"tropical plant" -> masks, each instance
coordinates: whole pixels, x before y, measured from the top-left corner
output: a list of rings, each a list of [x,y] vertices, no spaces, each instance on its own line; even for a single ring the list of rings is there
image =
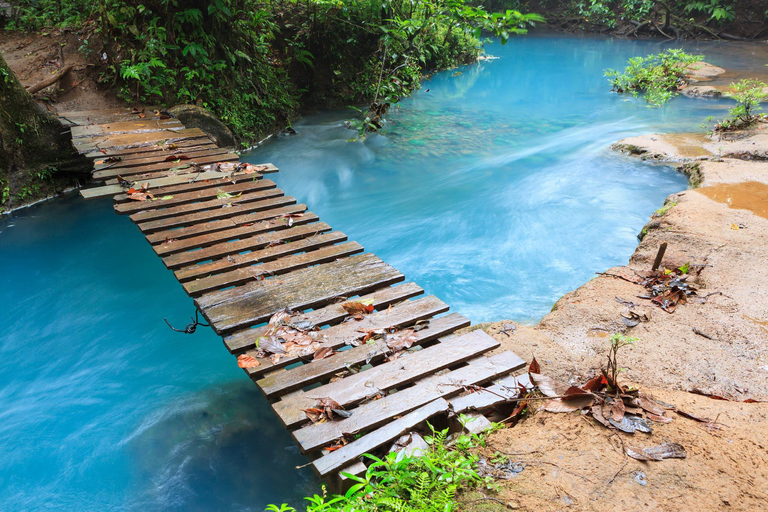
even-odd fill
[[[605,70],[605,74],[609,79],[613,90],[619,93],[629,92],[635,96],[642,92],[646,102],[653,106],[660,106],[679,93],[678,90],[688,82],[687,72],[693,64],[704,59],[703,55],[695,55],[689,54],[680,49],[668,49],[658,54],[654,54],[644,57],[634,57],[629,59],[628,65],[622,72],[612,69]]]
[[[728,117],[715,125],[714,131],[729,131],[746,128],[756,123],[759,119],[763,117],[762,110],[760,103],[768,98],[768,84],[754,79],[744,79],[730,85],[734,91],[728,95],[737,101],[736,106],[730,109]]]
[[[458,434],[450,443],[448,439],[448,429],[437,430],[428,424],[432,434],[424,437],[430,448],[415,456],[399,456],[395,451],[381,458],[368,454],[364,456],[372,461],[364,476],[345,475],[356,483],[343,495],[328,496],[324,488],[322,494],[304,498],[308,503],[306,512],[450,512],[455,510],[454,499],[459,488],[476,486],[491,483],[477,473],[477,456],[471,453],[470,448],[484,443],[483,436],[474,434]],[[273,504],[267,507],[267,512],[297,512],[285,503],[278,506]]]

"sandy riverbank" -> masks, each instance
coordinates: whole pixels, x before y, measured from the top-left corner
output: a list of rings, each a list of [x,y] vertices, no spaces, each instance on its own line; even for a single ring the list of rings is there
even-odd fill
[[[610,333],[622,333],[641,339],[620,357],[626,380],[687,411],[723,423],[719,430],[679,416],[669,424],[655,425],[654,434],[625,434],[605,428],[586,416],[537,412],[513,428],[491,435],[487,455],[504,451],[527,468],[513,479],[502,482],[499,497],[508,507],[524,510],[602,510],[609,506],[627,510],[752,510],[768,508],[768,403],[743,403],[747,399],[768,401],[768,229],[768,122],[764,122],[748,131],[712,137],[702,134],[657,134],[634,137],[617,142],[613,147],[629,157],[677,165],[690,176],[691,189],[672,194],[644,228],[641,242],[627,265],[610,269],[561,298],[538,325],[511,328],[508,320],[484,328],[506,348],[529,359],[535,354],[546,374],[580,386],[604,367]],[[630,281],[650,269],[661,243],[669,244],[661,267],[673,269],[690,262],[690,279],[698,288],[698,294],[669,314],[646,298],[647,289]],[[687,448],[688,458],[643,463],[625,456],[626,445],[643,447],[674,441]],[[499,502],[481,499],[466,510],[503,510]],[[632,311],[649,319],[631,327],[621,319]],[[713,400],[693,391],[723,396],[734,401]]]

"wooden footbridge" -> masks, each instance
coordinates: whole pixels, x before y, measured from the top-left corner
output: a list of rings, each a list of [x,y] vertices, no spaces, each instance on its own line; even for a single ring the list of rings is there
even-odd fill
[[[116,213],[130,216],[152,248],[174,274],[238,362],[272,404],[273,409],[321,477],[334,477],[341,471],[359,474],[365,470],[359,456],[385,445],[436,414],[486,410],[517,394],[517,380],[512,374],[526,364],[511,351],[498,352],[499,343],[479,329],[460,335],[453,334],[471,323],[458,313],[446,314],[450,307],[435,296],[422,297],[422,287],[404,280],[403,274],[326,224],[264,176],[278,171],[272,164],[256,165],[240,163],[238,155],[217,146],[200,129],[186,129],[178,120],[157,111],[114,110],[60,112],[61,120],[70,126],[76,150],[94,161],[93,180],[99,185],[80,191],[85,199],[112,196]]]

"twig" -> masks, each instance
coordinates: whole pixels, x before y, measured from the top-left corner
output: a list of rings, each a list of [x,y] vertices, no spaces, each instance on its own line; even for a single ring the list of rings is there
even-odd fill
[[[631,283],[640,285],[641,284],[636,281],[632,280],[626,277],[619,275],[606,272],[596,272],[597,275],[602,275],[621,279]]]
[[[717,339],[699,330],[695,327],[692,327],[693,332],[697,335],[701,336],[707,339],[714,341],[718,341]]]

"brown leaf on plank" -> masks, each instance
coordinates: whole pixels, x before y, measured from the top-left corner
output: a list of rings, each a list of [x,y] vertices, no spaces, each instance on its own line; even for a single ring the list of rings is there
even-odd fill
[[[325,421],[326,417],[323,409],[315,408],[310,408],[302,410],[310,420],[314,423],[319,423]]]
[[[260,362],[255,358],[249,355],[243,354],[237,357],[238,366],[241,368],[254,368],[260,366]]]
[[[387,336],[386,344],[392,351],[401,351],[410,348],[419,338],[417,334],[411,329],[406,329]]]
[[[328,347],[323,347],[314,352],[313,360],[318,360],[330,357],[335,354],[334,350],[332,348]]]
[[[539,374],[541,373],[541,369],[540,364],[539,364],[534,356],[528,370],[530,374],[531,373]]]
[[[182,154],[183,155],[172,155],[165,158],[164,161],[169,162],[173,161],[188,160],[190,159],[190,157]]]
[[[348,313],[353,315],[369,313],[372,313],[374,309],[373,304],[365,304],[361,302],[346,302],[341,304],[342,308]]]
[[[530,373],[531,379],[543,394],[550,397],[557,397],[563,395],[568,391],[569,387],[568,385],[544,375],[536,373]]]
[[[626,449],[627,455],[637,460],[646,461],[660,461],[669,458],[686,458],[687,454],[685,448],[681,445],[677,443],[666,443],[659,445],[640,449],[629,445]]]
[[[268,323],[271,326],[276,326],[285,325],[289,324],[291,319],[292,313],[289,309],[283,309],[273,314]]]
[[[259,348],[264,351],[268,353],[277,354],[286,354],[287,352],[280,342],[273,336],[266,338],[262,338],[259,344]]]

